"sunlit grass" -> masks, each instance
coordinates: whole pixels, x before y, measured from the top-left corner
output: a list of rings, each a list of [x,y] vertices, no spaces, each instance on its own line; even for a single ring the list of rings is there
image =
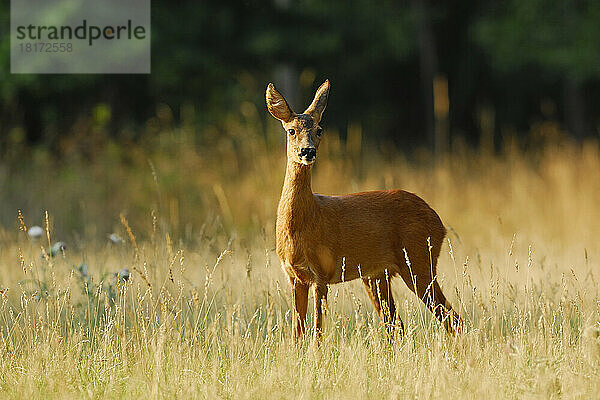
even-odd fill
[[[240,131],[214,140],[210,151],[179,130],[167,131],[144,145],[123,149],[108,145],[91,162],[75,159],[59,163],[38,159],[29,167],[0,176],[5,189],[0,194],[5,219],[13,215],[0,234],[0,397],[133,398],[137,397],[232,398],[592,398],[600,388],[600,365],[598,269],[600,224],[600,152],[597,143],[549,145],[532,154],[506,147],[499,156],[483,155],[456,145],[450,155],[434,160],[426,156],[411,159],[373,147],[347,144],[332,133],[325,137],[314,174],[313,189],[324,194],[398,187],[418,193],[438,212],[449,229],[438,267],[442,288],[468,325],[465,333],[451,338],[399,279],[392,284],[407,334],[389,345],[360,283],[354,282],[331,286],[323,345],[317,347],[309,337],[301,347],[294,346],[291,333],[290,288],[274,252],[274,217],[284,170],[284,144],[274,132],[264,136]],[[24,230],[35,223],[45,230],[40,239],[31,240]],[[58,240],[68,246],[52,256],[43,256]],[[114,232],[126,242],[108,241],[107,235]],[[120,272],[126,268],[130,274],[127,281]],[[23,209],[22,224],[18,218],[17,209]]]

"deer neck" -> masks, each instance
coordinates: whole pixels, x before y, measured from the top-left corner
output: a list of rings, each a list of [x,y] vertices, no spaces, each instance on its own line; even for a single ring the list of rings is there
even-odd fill
[[[311,187],[311,166],[301,164],[288,160],[287,165],[285,179],[278,209],[278,224],[281,228],[293,231],[301,230],[308,221],[315,216],[315,201]]]

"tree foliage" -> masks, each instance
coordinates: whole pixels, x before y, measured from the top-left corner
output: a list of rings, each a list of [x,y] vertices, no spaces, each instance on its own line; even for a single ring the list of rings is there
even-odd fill
[[[557,118],[568,121],[574,113],[591,135],[600,120],[600,114],[591,107],[600,98],[600,3],[590,0],[568,1],[564,0],[452,1],[440,3],[417,0],[400,2],[356,0],[289,0],[225,2],[217,0],[169,2],[159,0],[152,2],[152,73],[148,75],[10,75],[9,45],[9,8],[5,5],[0,6],[2,37],[0,41],[0,139],[0,147],[16,128],[23,128],[27,141],[51,144],[94,116],[99,106],[109,125],[108,134],[135,136],[148,119],[155,115],[157,104],[168,103],[178,121],[183,107],[193,107],[199,124],[217,124],[239,109],[239,104],[250,101],[262,110],[265,85],[280,78],[283,70],[298,86],[289,88],[289,82],[278,82],[301,107],[321,80],[329,78],[333,85],[327,123],[343,132],[349,124],[359,122],[371,137],[404,143],[423,143],[431,105],[426,100],[428,87],[423,85],[423,26],[431,37],[428,46],[435,57],[428,71],[448,79],[450,106],[450,133],[477,139],[479,125],[477,113],[482,107],[493,107],[496,117],[496,132],[507,126],[524,132],[540,112],[540,103],[550,98],[558,107]],[[569,96],[562,87],[566,79],[577,84]],[[581,113],[577,114],[574,105],[581,104]]]

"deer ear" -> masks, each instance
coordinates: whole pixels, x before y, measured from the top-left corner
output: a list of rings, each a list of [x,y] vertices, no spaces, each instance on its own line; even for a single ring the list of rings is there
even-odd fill
[[[312,116],[318,121],[320,121],[327,104],[328,97],[330,86],[329,80],[326,80],[318,89],[313,100],[311,104],[304,113]]]
[[[267,107],[270,113],[276,118],[281,121],[286,122],[290,121],[294,115],[294,113],[288,104],[283,96],[277,91],[272,83],[269,83],[266,90],[266,101]]]

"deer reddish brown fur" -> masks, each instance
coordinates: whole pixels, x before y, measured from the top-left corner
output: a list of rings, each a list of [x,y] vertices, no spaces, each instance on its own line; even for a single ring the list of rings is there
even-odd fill
[[[314,286],[315,332],[318,338],[322,332],[322,317],[329,284],[361,278],[375,309],[391,336],[394,325],[403,330],[402,322],[397,316],[390,285],[391,276],[399,275],[451,333],[461,322],[459,316],[453,311],[436,280],[436,265],[446,230],[437,213],[415,194],[400,190],[373,191],[337,196],[326,196],[313,193],[311,187],[311,171],[322,136],[322,129],[319,124],[327,103],[330,85],[328,79],[319,88],[311,105],[301,114],[295,114],[281,94],[269,83],[266,92],[266,102],[269,112],[283,124],[287,137],[287,167],[281,198],[278,207],[276,229],[276,248],[283,268],[289,277],[293,288],[293,302],[297,317],[293,335],[297,340],[305,333],[309,286]]]

